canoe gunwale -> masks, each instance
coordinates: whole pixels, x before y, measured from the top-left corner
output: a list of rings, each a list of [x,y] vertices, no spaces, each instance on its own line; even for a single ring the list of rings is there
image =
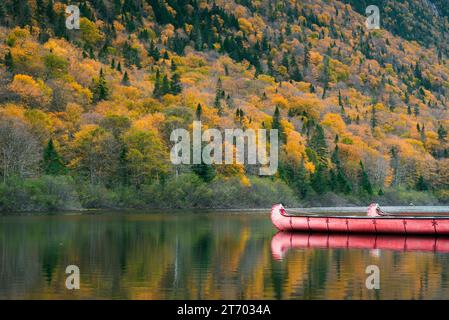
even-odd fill
[[[426,212],[419,213],[421,212],[416,212],[415,215],[403,215],[400,213],[395,213],[393,214],[386,212],[382,216],[378,216],[374,217],[366,215],[339,215],[325,214],[302,212],[296,212],[298,213],[291,212],[287,212],[285,208],[282,206],[279,211],[282,216],[287,217],[293,217],[326,218],[330,218],[353,219],[409,219],[413,220],[424,219],[432,219],[432,220],[436,219],[440,220],[441,219],[449,219],[449,211],[447,215],[422,215]]]
[[[328,218],[351,219],[398,219],[402,220],[407,219],[415,220],[420,219],[429,219],[431,220],[436,219],[441,220],[439,219],[449,220],[449,215],[447,216],[405,216],[400,215],[390,216],[384,216],[372,217],[368,216],[340,215],[333,215],[311,214],[291,214],[287,213],[282,215],[285,217],[289,217],[293,218],[297,217],[322,218]]]

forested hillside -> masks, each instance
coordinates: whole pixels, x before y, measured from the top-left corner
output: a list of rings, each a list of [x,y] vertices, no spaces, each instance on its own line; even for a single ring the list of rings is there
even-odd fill
[[[110,207],[266,207],[277,201],[292,205],[364,204],[373,200],[386,204],[432,204],[449,202],[449,5],[446,0],[374,1],[342,0],[215,0],[98,0],[74,2],[46,0],[2,0],[0,6],[0,211],[9,211]],[[173,165],[170,161],[170,133],[177,128],[192,129],[193,120],[201,120],[204,128],[275,128],[280,130],[280,161],[278,173],[272,177],[258,177],[254,166],[228,165]],[[368,30],[365,25],[365,7],[371,4],[380,6],[380,30]],[[80,29],[67,30],[65,7],[70,4],[80,5]]]

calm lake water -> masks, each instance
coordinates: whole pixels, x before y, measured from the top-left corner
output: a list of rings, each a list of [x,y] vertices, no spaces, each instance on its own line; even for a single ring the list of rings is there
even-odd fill
[[[180,213],[166,214],[135,214],[123,213],[28,217],[0,217],[0,299],[324,299],[449,299],[449,239],[417,238],[339,238],[323,236],[276,234],[267,213]],[[81,270],[81,289],[69,291],[65,286],[65,267],[76,264]],[[364,284],[369,275],[364,272],[368,265],[377,265],[380,271],[380,290],[368,290]]]

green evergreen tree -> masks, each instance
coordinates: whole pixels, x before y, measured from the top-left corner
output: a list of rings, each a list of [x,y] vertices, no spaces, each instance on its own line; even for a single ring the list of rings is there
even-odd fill
[[[196,120],[201,121],[202,111],[202,107],[200,103],[198,103],[195,114],[196,116]]]
[[[240,124],[242,124],[243,120],[245,115],[243,110],[241,109],[239,109],[239,113],[238,115]]]
[[[350,194],[352,190],[351,184],[350,183],[348,179],[344,173],[341,167],[339,168],[338,169],[336,179],[337,191],[346,194]]]
[[[12,52],[8,50],[5,55],[4,59],[4,63],[8,70],[11,71],[12,71],[13,67],[13,58],[11,53]]]
[[[321,76],[321,79],[323,83],[323,93],[322,98],[323,100],[326,96],[327,91],[329,87],[330,77],[330,61],[328,56],[325,56],[323,64],[324,64],[323,72]]]
[[[230,97],[229,93],[226,98],[226,103],[229,109],[234,109],[235,107],[234,101],[232,97],[231,95]]]
[[[274,69],[273,62],[271,57],[270,56],[267,60],[267,64],[268,72],[269,75],[274,76],[275,74]]]
[[[423,124],[421,129],[420,132],[420,137],[422,142],[425,143],[426,141],[426,132],[424,124]]]
[[[328,183],[331,191],[336,192],[338,192],[338,188],[337,177],[336,171],[334,169],[330,169],[332,170],[329,170],[329,179]]]
[[[3,2],[0,2],[0,24],[3,24],[6,17],[6,11],[5,6]]]
[[[290,67],[289,64],[289,60],[286,52],[285,54],[284,52],[281,63],[287,70],[288,73]]]
[[[170,82],[168,78],[167,74],[165,74],[162,80],[161,89],[161,94],[162,96],[166,94],[170,93]]]
[[[264,91],[262,96],[262,100],[264,101],[267,100],[267,96],[265,91]]]
[[[130,173],[128,157],[128,152],[126,146],[125,146],[120,150],[118,172],[119,179],[119,183],[123,186],[128,186],[130,181]]]
[[[438,137],[439,141],[443,143],[444,141],[445,143],[448,133],[448,131],[440,124],[437,131],[438,135]]]
[[[281,162],[279,165],[279,175],[281,179],[303,198],[306,196],[310,189],[310,181],[309,183],[307,172],[304,165],[304,159],[300,159],[302,160],[298,163],[293,163],[289,161],[287,162]]]
[[[223,99],[225,94],[223,89],[222,86],[222,82],[220,78],[218,78],[216,86],[216,93],[214,101],[214,107],[218,110],[218,114],[221,115],[223,114],[223,108],[221,103],[221,99]]]
[[[307,171],[304,164],[304,158],[302,158],[298,168],[295,172],[295,177],[293,186],[299,193],[302,198],[306,197],[310,189],[310,180],[309,182]]]
[[[339,89],[338,96],[338,101],[340,108],[341,113],[344,115],[345,115],[345,109],[342,96],[341,93],[341,92]]]
[[[339,106],[343,108],[343,102],[341,94],[341,90],[339,90],[338,93],[338,100]]]
[[[306,43],[304,50],[304,59],[303,63],[304,69],[307,69],[309,67],[310,61],[310,53],[308,45]]]
[[[329,154],[327,145],[324,133],[324,131],[321,125],[317,124],[316,123],[315,129],[310,139],[309,144],[310,148],[316,152],[318,158],[317,161],[325,168],[329,167],[328,166],[328,156]]]
[[[47,144],[46,148],[44,150],[42,167],[45,174],[50,175],[62,175],[66,173],[66,168],[64,164],[54,146],[52,138],[50,139]]]
[[[372,195],[373,193],[373,191],[371,183],[369,179],[368,175],[365,170],[362,161],[360,161],[360,172],[359,170],[360,187],[362,192],[366,192],[368,195]]]
[[[89,58],[94,60],[96,59],[94,51],[92,47],[90,47],[88,48],[89,54]]]
[[[93,90],[95,101],[99,101],[107,99],[107,98],[109,94],[109,90],[104,74],[103,69],[100,69],[99,78],[94,80],[94,85]]]
[[[311,179],[311,185],[314,190],[317,194],[322,194],[329,190],[328,189],[329,182],[327,178],[326,170],[323,166],[323,165],[319,164],[316,169]]]
[[[372,106],[371,119],[371,128],[374,129],[377,125],[376,109],[374,105]]]
[[[160,73],[159,68],[156,72],[155,81],[153,92],[153,97],[157,98],[161,97],[161,84]]]
[[[156,46],[155,45],[153,41],[151,41],[150,44],[149,48],[148,53],[154,60],[156,63],[160,58],[160,53]]]
[[[192,165],[192,171],[197,175],[204,181],[206,182],[210,182],[214,179],[216,175],[216,171],[214,167],[212,165],[206,164],[202,162],[201,164]]]
[[[331,181],[332,189],[337,192],[341,192],[347,194],[351,192],[352,188],[350,183],[345,174],[341,165],[341,162],[339,154],[339,149],[338,144],[337,144],[331,157],[332,162],[334,163],[336,168],[335,171],[332,171],[333,175]],[[338,137],[339,136],[336,136],[336,141]]]
[[[323,88],[323,93],[321,99],[325,99],[328,88],[328,84],[326,82]]]
[[[420,175],[416,183],[416,187],[415,185],[416,190],[421,191],[425,191],[429,190],[429,187],[427,183],[422,175]]]
[[[415,104],[414,107],[414,115],[417,116],[420,114],[420,109],[418,104]]]
[[[171,90],[170,90],[172,94],[177,95],[181,93],[182,91],[182,86],[179,73],[176,72],[172,77],[170,86],[171,88]]]
[[[272,129],[277,129],[278,131],[278,135],[280,143],[285,143],[285,138],[286,140],[284,129],[281,123],[281,118],[280,111],[278,106],[276,106],[273,116],[272,123]]]
[[[31,25],[32,17],[31,8],[30,10],[29,2],[27,1],[18,1],[19,3],[18,9],[15,13],[18,18],[18,22],[20,26],[22,28],[28,25],[29,26]]]
[[[53,24],[55,23],[56,19],[56,14],[54,10],[54,5],[53,0],[49,0],[47,3],[46,14],[50,23]]]
[[[173,72],[173,73],[177,71],[177,66],[174,60],[171,60],[171,72]]]
[[[331,159],[333,163],[334,163],[336,167],[339,167],[341,164],[339,154],[339,148],[337,143],[334,150],[334,151],[331,156]],[[336,137],[336,141],[338,136],[338,134]]]
[[[404,100],[405,104],[409,105],[410,101],[410,97],[408,92],[405,92],[405,95]]]
[[[299,68],[297,64],[295,64],[292,68],[293,71],[291,76],[292,80],[299,82],[303,81],[304,80],[303,77],[302,73],[301,73]]]
[[[198,15],[195,15],[195,20],[193,26],[193,30],[192,34],[194,38],[193,40],[194,40],[195,49],[199,51],[201,51],[203,48],[203,39],[201,31],[200,22]]]
[[[129,77],[127,72],[126,70],[123,76],[121,81],[122,85],[127,86],[131,85],[130,84],[130,82]]]
[[[310,93],[315,93],[316,91],[316,90],[313,84],[310,84],[310,85],[309,89]]]

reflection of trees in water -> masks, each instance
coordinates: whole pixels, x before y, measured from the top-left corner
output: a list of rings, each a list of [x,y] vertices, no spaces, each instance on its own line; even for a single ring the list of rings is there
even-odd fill
[[[43,249],[42,260],[42,264],[43,272],[45,276],[47,283],[51,283],[53,273],[57,265],[58,261],[58,249],[56,245],[52,244],[47,246]]]
[[[29,218],[6,218],[4,223],[0,224],[0,298],[80,297],[89,298],[143,298],[148,299],[181,298],[248,298],[334,298],[338,299],[403,297],[408,298],[428,298],[443,297],[448,294],[448,256],[443,254],[397,253],[382,251],[380,257],[372,257],[367,250],[308,249],[291,251],[283,261],[276,261],[271,258],[270,243],[273,230],[266,217],[235,215],[157,215],[89,216]],[[364,289],[365,267],[369,264],[378,264],[380,269],[403,275],[401,279],[391,274],[382,274],[381,291],[371,291]],[[81,291],[69,292],[64,288],[65,267],[70,264],[79,265],[81,272]]]
[[[307,262],[308,264],[308,269],[312,271],[305,284],[304,298],[309,299],[314,299],[318,298],[316,295],[317,292],[325,289],[327,281],[329,261],[330,259],[328,251],[321,250],[317,250],[310,256]]]

